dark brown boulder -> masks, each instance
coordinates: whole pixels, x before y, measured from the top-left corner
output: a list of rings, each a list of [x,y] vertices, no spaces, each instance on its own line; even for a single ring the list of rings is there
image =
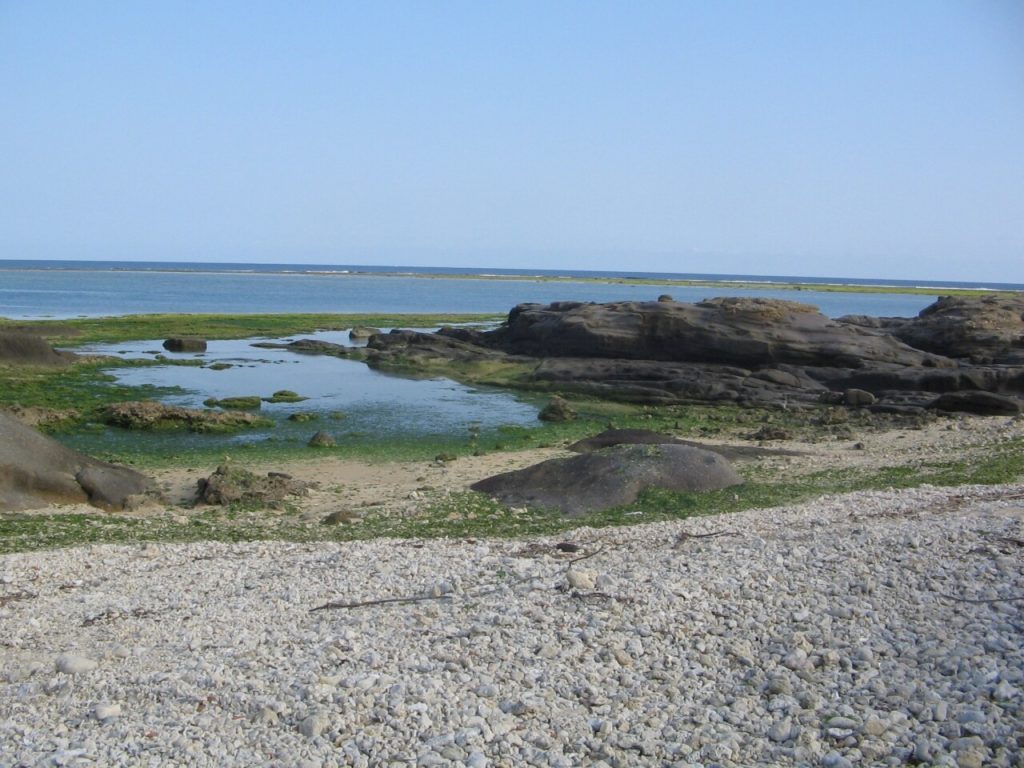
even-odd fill
[[[38,335],[20,332],[0,331],[0,364],[48,366],[65,366],[75,360],[76,356],[72,353],[56,351],[45,339]]]
[[[194,337],[173,337],[166,339],[163,343],[164,349],[174,352],[205,352],[207,349],[207,340]]]
[[[88,503],[107,510],[123,509],[133,496],[151,491],[153,484],[150,479],[134,470],[100,461],[67,447],[29,427],[6,414],[0,412],[0,509],[5,511],[40,507],[55,503]]]
[[[569,516],[577,516],[631,503],[647,488],[661,488],[673,491],[711,491],[739,484],[743,482],[724,457],[715,453],[687,446],[673,445],[621,445],[599,451],[561,459],[552,459],[524,469],[500,474],[477,482],[470,488],[489,495],[510,506],[556,509]]]

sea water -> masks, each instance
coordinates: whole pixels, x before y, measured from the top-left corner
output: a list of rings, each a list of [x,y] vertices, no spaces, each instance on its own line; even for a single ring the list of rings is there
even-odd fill
[[[818,306],[825,315],[864,314],[880,316],[913,316],[953,285],[923,281],[896,281],[896,287],[926,286],[934,289],[934,294],[836,292],[783,289],[776,284],[799,280],[806,283],[852,283],[838,278],[800,278],[749,276],[579,272],[573,273],[488,270],[503,279],[480,277],[480,271],[430,268],[291,265],[0,261],[0,317],[23,319],[90,317],[145,313],[504,313],[520,302],[652,300],[664,292],[685,303],[723,295],[755,296],[795,300]],[[696,278],[734,282],[757,281],[757,286],[706,287],[629,282],[630,278],[646,280]],[[625,279],[624,283],[591,282],[592,277]],[[972,284],[964,287],[1020,288],[1024,287]],[[872,286],[882,281],[858,281]]]

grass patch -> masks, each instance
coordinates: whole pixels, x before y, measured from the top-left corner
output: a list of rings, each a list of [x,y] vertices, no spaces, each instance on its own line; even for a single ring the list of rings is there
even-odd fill
[[[33,321],[32,325],[56,345],[70,347],[93,343],[104,343],[185,336],[209,339],[239,339],[260,336],[278,337],[325,330],[344,330],[358,325],[393,327],[431,327],[443,325],[493,321],[503,319],[501,315],[467,314],[255,314],[245,315],[199,314],[146,314],[115,317]],[[0,319],[0,330],[23,323],[19,321]],[[54,329],[52,334],[47,333],[48,328]]]
[[[418,515],[369,516],[360,524],[328,526],[315,522],[304,522],[289,509],[281,512],[236,505],[226,508],[209,508],[198,514],[141,518],[98,514],[0,515],[0,553],[46,549],[92,543],[112,543],[217,541],[232,542],[267,540],[304,541],[341,541],[380,538],[465,538],[552,535],[583,526],[602,527],[720,515],[756,508],[793,505],[826,495],[862,490],[902,489],[924,485],[949,486],[1016,482],[1024,478],[1024,439],[1014,439],[994,447],[975,458],[874,470],[821,471],[801,477],[749,472],[746,484],[710,493],[678,493],[655,489],[647,491],[635,503],[574,518],[565,518],[553,511],[508,509],[482,494],[468,491],[439,495]]]

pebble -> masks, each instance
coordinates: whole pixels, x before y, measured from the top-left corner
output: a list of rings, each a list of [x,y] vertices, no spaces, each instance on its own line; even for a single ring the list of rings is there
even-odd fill
[[[341,766],[664,765],[880,766],[913,763],[963,767],[1024,765],[1023,656],[1014,603],[952,603],[941,594],[988,598],[1024,593],[1024,550],[999,548],[1002,540],[1024,538],[1024,485],[1002,487],[858,492],[796,506],[628,527],[579,530],[574,536],[595,557],[569,567],[552,537],[531,540],[196,543],[152,547],[94,546],[0,556],[5,589],[46,596],[7,604],[0,613],[0,742],[5,749],[0,765],[152,764]],[[445,598],[309,612],[325,602],[424,596]],[[720,530],[726,523],[732,535],[697,540],[680,537]]]
[[[88,657],[70,653],[66,653],[57,657],[55,665],[58,672],[71,675],[75,675],[94,670],[98,667],[98,662]]]
[[[121,708],[120,704],[112,703],[100,703],[95,706],[93,710],[93,716],[98,720],[103,722],[115,719],[121,715]]]

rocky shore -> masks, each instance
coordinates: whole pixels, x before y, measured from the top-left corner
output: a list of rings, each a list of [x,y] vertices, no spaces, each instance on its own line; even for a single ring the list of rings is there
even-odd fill
[[[1024,757],[1024,485],[858,493],[788,508],[617,529],[578,529],[564,539],[95,546],[0,558],[0,765],[332,766],[337,765],[723,765],[1019,765]]]

